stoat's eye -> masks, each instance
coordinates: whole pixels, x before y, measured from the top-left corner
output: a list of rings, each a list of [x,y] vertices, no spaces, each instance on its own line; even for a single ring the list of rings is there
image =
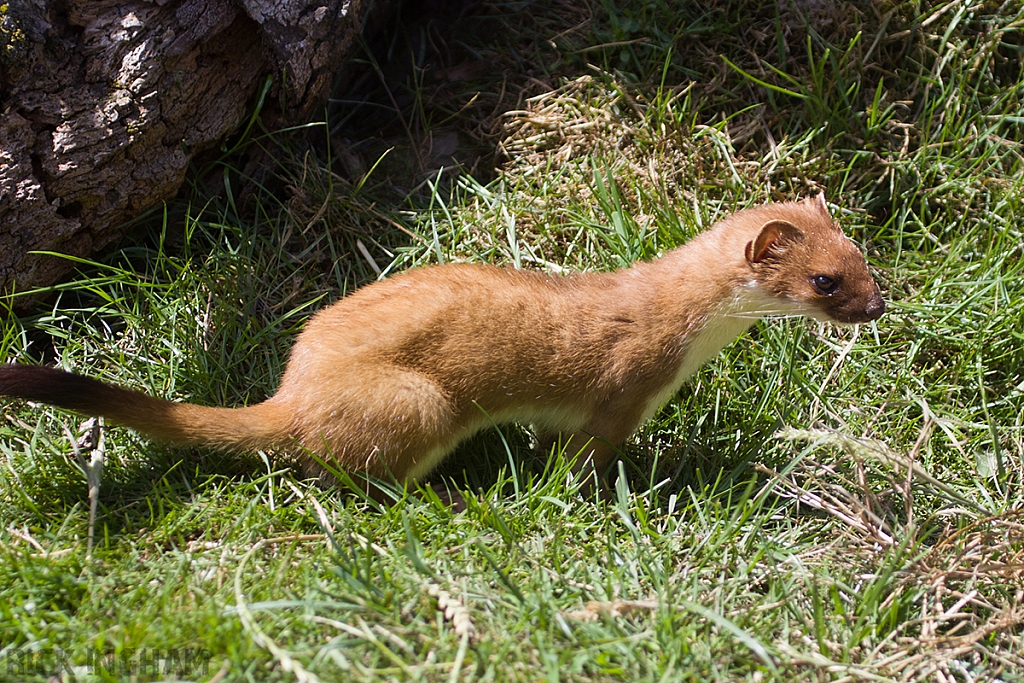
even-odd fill
[[[825,275],[816,275],[811,278],[812,285],[819,294],[826,295],[832,294],[837,289],[838,283],[830,277]]]

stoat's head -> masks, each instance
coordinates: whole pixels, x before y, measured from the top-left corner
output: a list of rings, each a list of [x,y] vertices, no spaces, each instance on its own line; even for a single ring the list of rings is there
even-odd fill
[[[860,251],[832,220],[823,193],[816,197],[799,202],[770,205],[762,210],[753,210],[749,216],[753,237],[745,246],[745,258],[753,277],[751,284],[797,313],[842,324],[864,323],[877,319],[884,313],[885,303]]]

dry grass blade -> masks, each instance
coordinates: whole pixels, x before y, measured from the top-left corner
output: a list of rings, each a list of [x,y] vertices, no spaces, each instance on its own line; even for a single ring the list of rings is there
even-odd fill
[[[918,484],[926,484],[948,500],[971,510],[980,515],[988,515],[989,511],[963,495],[952,487],[933,476],[916,461],[893,451],[888,445],[881,441],[862,437],[854,437],[838,431],[825,429],[807,430],[785,428],[777,433],[779,438],[791,441],[810,441],[809,451],[826,445],[839,448],[853,458],[861,468],[865,460],[877,461],[889,466],[895,472],[901,471],[907,476],[906,481],[902,483],[890,477],[894,487],[898,489],[910,485],[911,480],[917,480]]]
[[[967,507],[977,512],[980,508],[923,470],[919,464],[899,455],[880,442],[825,430],[806,431],[789,429],[779,433],[782,438],[812,442],[785,475],[760,465],[757,469],[771,477],[766,489],[842,521],[842,555],[848,560],[861,563],[873,578],[888,572],[893,578],[874,609],[881,615],[898,609],[916,609],[918,618],[906,619],[871,651],[861,654],[867,670],[843,671],[854,678],[874,678],[879,674],[891,680],[970,680],[970,672],[984,661],[998,660],[1007,670],[1019,670],[1024,663],[1018,631],[1024,622],[1024,514],[1022,509],[981,517],[961,527],[934,528],[938,520],[962,521]],[[928,493],[956,504],[926,516],[916,515],[925,522],[918,526],[912,509],[902,509]],[[806,456],[808,451],[824,446],[839,448],[845,456],[840,464],[826,464]],[[801,658],[802,663],[838,671],[836,661]],[[887,465],[879,470],[865,468],[870,461]],[[879,559],[879,548],[885,549],[887,559]]]
[[[976,521],[962,529],[948,530],[919,560],[908,566],[896,589],[926,587],[919,599],[922,616],[915,622],[908,622],[917,632],[898,639],[894,652],[890,653],[892,672],[898,671],[902,680],[942,679],[961,680],[965,666],[983,657],[997,657],[1010,672],[1024,667],[1019,631],[1024,619],[1021,603],[1024,598],[1024,525],[1020,524],[1024,511],[1015,511]]]
[[[640,612],[651,612],[657,610],[659,606],[658,601],[615,600],[611,601],[588,601],[583,608],[565,613],[568,618],[581,621],[595,621],[603,617],[619,618]]]
[[[446,620],[451,622],[456,633],[462,637],[472,637],[476,630],[468,610],[463,603],[436,584],[429,582],[426,586],[426,593],[437,600],[438,608],[443,613]]]

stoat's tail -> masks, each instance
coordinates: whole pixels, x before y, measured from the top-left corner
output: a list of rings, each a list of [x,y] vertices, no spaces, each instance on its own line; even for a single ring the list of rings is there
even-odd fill
[[[102,416],[161,441],[179,444],[212,446],[235,450],[266,448],[288,444],[291,419],[285,407],[269,402],[236,409],[207,407],[158,399],[137,391],[117,387],[95,379],[47,367],[10,364],[0,364],[0,395],[45,403],[87,415]]]

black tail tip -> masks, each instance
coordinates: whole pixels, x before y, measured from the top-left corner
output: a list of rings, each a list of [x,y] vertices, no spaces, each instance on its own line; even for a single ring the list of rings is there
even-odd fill
[[[99,381],[51,367],[16,364],[2,364],[0,368],[0,396],[45,403],[74,410],[81,410],[84,403],[104,385]]]

